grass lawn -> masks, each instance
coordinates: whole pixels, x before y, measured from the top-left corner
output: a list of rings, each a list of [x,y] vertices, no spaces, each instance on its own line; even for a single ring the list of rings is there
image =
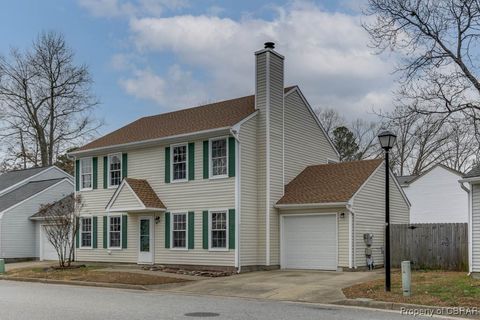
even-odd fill
[[[60,270],[62,269],[42,268],[33,268],[17,269],[6,273],[7,276],[14,277],[33,278],[57,280],[68,280],[93,282],[114,283],[140,285],[153,285],[164,284],[188,281],[183,279],[146,274],[129,272],[101,271],[103,267],[95,266],[88,266],[79,268]]]
[[[392,273],[392,289],[390,293],[384,292],[384,279],[367,282],[343,289],[344,294],[349,298],[367,298],[382,301],[440,306],[451,306],[478,307],[480,299],[480,280],[476,280],[471,278],[464,272],[428,271],[412,271],[412,292],[410,297],[403,297],[401,285],[401,274],[399,270]]]

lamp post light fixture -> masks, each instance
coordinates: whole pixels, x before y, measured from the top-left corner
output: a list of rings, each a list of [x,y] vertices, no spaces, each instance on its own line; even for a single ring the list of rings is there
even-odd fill
[[[379,141],[381,146],[385,152],[385,254],[384,258],[385,278],[385,291],[391,291],[391,283],[390,250],[390,215],[389,192],[389,155],[390,149],[394,146],[396,139],[396,135],[389,131],[382,131],[378,136]]]

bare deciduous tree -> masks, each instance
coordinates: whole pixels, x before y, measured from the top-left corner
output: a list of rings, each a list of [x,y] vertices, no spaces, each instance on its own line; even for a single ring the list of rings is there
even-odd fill
[[[372,44],[379,52],[390,49],[402,58],[397,70],[402,76],[402,85],[398,92],[406,108],[412,113],[423,115],[435,114],[447,118],[457,114],[470,120],[470,128],[475,129],[478,135],[478,122],[480,114],[480,84],[477,73],[480,54],[479,46],[480,28],[480,2],[476,0],[368,0],[366,14],[372,17],[364,26],[371,36]]]
[[[76,197],[72,194],[54,203],[43,205],[39,211],[39,216],[44,222],[44,230],[48,240],[56,250],[58,257],[58,263],[61,268],[70,267],[74,257],[75,238],[78,231],[78,219],[82,206],[82,201],[79,195]]]
[[[97,102],[91,92],[92,81],[86,65],[75,65],[73,50],[67,46],[63,35],[53,32],[43,33],[34,41],[32,49],[22,53],[16,49],[12,50],[9,59],[0,56],[0,108],[2,117],[0,119],[0,136],[5,141],[9,141],[14,148],[10,150],[10,157],[17,155],[21,162],[36,166],[40,165],[45,166],[53,164],[57,155],[81,140],[89,138],[89,134],[93,134],[100,124],[92,117],[92,111]]]

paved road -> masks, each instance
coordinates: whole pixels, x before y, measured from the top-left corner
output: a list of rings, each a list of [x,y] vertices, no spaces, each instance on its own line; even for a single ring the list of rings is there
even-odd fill
[[[300,320],[305,319],[326,320],[347,319],[358,320],[366,319],[370,320],[379,319],[391,320],[400,319],[413,319],[413,317],[402,316],[396,313],[371,310],[268,301],[258,301],[235,298],[185,295],[156,292],[147,292],[104,288],[82,287],[4,281],[0,281],[0,320],[18,319],[39,320],[44,319],[53,320],[60,319],[64,320],[113,319],[119,320],[150,319],[257,319]],[[185,316],[185,314],[198,312],[202,313],[209,312],[219,314],[213,318]]]

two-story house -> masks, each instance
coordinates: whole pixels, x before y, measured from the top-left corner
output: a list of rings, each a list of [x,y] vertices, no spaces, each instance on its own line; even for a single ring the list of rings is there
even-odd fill
[[[255,53],[255,95],[248,96],[139,119],[70,153],[76,160],[76,192],[82,195],[84,203],[80,220],[76,256],[79,261],[104,261],[229,269],[241,271],[263,268],[303,268],[333,270],[366,266],[363,233],[373,233],[373,254],[378,266],[383,264],[384,200],[384,166],[380,160],[338,163],[338,154],[298,86],[284,87],[284,57],[274,50],[274,43],[266,43],[265,48]],[[395,179],[391,179],[392,222],[409,223],[409,203]]]

